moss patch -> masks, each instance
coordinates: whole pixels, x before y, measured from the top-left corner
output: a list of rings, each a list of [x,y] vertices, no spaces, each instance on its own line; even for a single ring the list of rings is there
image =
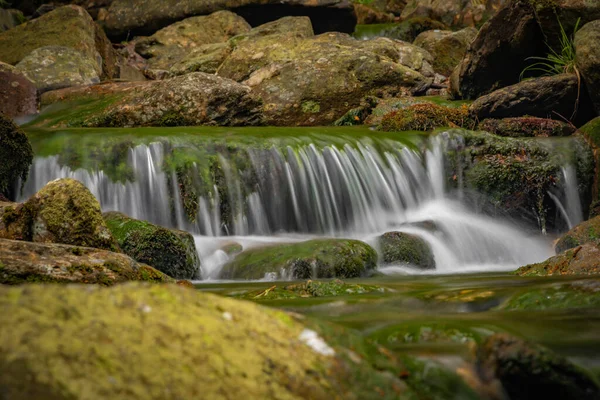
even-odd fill
[[[468,129],[474,128],[475,123],[469,115],[468,108],[464,106],[460,108],[454,108],[441,106],[434,104],[421,103],[409,106],[403,109],[397,110],[383,116],[379,129],[386,131],[428,131],[442,127],[460,127]]]
[[[386,292],[384,288],[373,285],[346,283],[338,279],[330,281],[314,281],[310,280],[305,282],[286,285],[273,285],[265,289],[241,293],[233,293],[234,297],[258,301],[268,300],[291,299],[305,297],[327,297],[357,295],[371,293],[381,293]]]

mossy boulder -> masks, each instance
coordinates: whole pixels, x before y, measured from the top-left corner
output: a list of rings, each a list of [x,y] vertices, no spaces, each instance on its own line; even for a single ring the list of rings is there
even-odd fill
[[[167,70],[191,51],[202,45],[225,42],[233,36],[247,32],[251,29],[247,22],[241,17],[229,11],[218,11],[213,14],[188,18],[163,28],[151,36],[136,40],[135,48],[138,53],[148,60],[148,64],[150,68]]]
[[[580,72],[595,109],[596,115],[600,115],[600,51],[598,44],[600,41],[600,19],[584,25],[576,34],[574,44],[575,45],[577,66]]]
[[[146,221],[137,220],[117,212],[108,212],[103,215],[108,227],[117,241],[123,252],[138,261],[152,266],[158,270],[172,277],[179,279],[191,279],[199,276],[200,263],[193,238],[190,233],[173,229],[169,229],[152,224]]]
[[[594,147],[600,147],[600,117],[596,117],[584,125],[579,128],[579,131],[583,133],[590,141]]]
[[[378,238],[378,242],[381,252],[381,257],[384,264],[402,264],[416,267],[422,269],[435,269],[435,260],[429,244],[424,240],[418,236],[401,232],[387,232]]]
[[[86,59],[94,60],[96,71],[99,76],[102,72],[102,58],[96,47],[96,26],[90,16],[83,8],[73,5],[67,5],[56,9],[38,18],[29,21],[5,32],[0,33],[0,61],[15,65],[33,51],[39,48],[47,46],[60,46],[72,48],[82,53]]]
[[[414,44],[427,50],[433,57],[433,67],[436,72],[445,76],[450,76],[453,71],[463,58],[470,44],[475,38],[477,34],[477,29],[470,27],[455,32],[444,30],[430,30],[422,33],[415,39]]]
[[[225,265],[221,271],[220,278],[225,279],[262,279],[266,276],[281,279],[349,278],[360,277],[376,267],[377,257],[375,250],[365,243],[356,240],[338,239],[317,239],[304,242],[263,247],[246,250],[236,256],[234,260]]]
[[[15,199],[17,192],[17,183],[20,178],[23,183],[27,178],[33,158],[33,153],[31,145],[27,136],[13,121],[0,113],[0,160],[3,160],[0,164],[0,195],[3,195],[10,199]]]
[[[191,50],[175,63],[172,66],[169,71],[171,76],[185,75],[185,74],[193,72],[202,72],[212,74],[216,73],[226,58],[231,54],[232,50],[230,43],[226,42],[221,43],[205,44]]]
[[[77,283],[94,284],[109,286],[127,281],[136,280],[161,283],[175,282],[172,278],[149,266],[138,262],[123,254],[92,248],[49,243],[37,243],[0,239],[0,284],[47,283]]]
[[[561,253],[566,250],[574,248],[587,243],[595,245],[600,245],[600,217],[595,217],[578,225],[562,236],[557,242],[555,246],[556,254]]]
[[[442,127],[461,127],[467,129],[471,129],[475,127],[475,122],[470,116],[466,106],[458,108],[451,107],[447,107],[431,103],[419,103],[388,113],[382,117],[379,129],[386,131],[428,131]]]
[[[58,243],[104,249],[113,251],[118,250],[118,245],[107,226],[102,216],[99,203],[90,191],[80,182],[70,178],[54,180],[50,182],[25,202],[14,207],[6,207],[1,217],[0,228],[0,237],[44,243]]]
[[[62,88],[74,86],[95,84],[100,82],[100,78],[97,70],[96,60],[87,57],[79,51],[70,47],[58,46],[45,46],[37,49],[25,57],[16,65],[15,69],[31,80],[35,85],[39,93]]]
[[[543,137],[570,136],[576,131],[573,126],[561,121],[543,118],[533,117],[516,117],[514,118],[492,119],[485,119],[478,124],[478,129],[486,131],[500,136],[513,137]]]
[[[479,347],[477,351],[477,367],[483,381],[488,383],[496,379],[500,381],[507,395],[513,400],[522,400],[534,398],[557,399],[597,399],[600,395],[600,389],[597,383],[590,373],[574,364],[565,358],[544,347],[507,334],[494,334],[486,339]]]
[[[550,258],[546,261],[521,267],[515,273],[521,276],[538,276],[561,275],[593,275],[600,274],[600,246],[589,243],[583,245],[568,249],[557,255]]]
[[[0,62],[0,113],[7,117],[12,118],[33,114],[37,113],[38,105],[37,89],[33,82],[22,73],[18,71],[12,66],[6,63]]]

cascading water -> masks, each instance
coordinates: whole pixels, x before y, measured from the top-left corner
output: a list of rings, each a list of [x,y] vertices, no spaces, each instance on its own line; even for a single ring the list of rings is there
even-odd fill
[[[167,154],[172,149],[163,142],[135,146],[129,150],[127,165],[133,172],[131,179],[125,182],[112,181],[102,170],[73,170],[60,164],[58,156],[36,157],[22,197],[31,196],[50,180],[63,177],[72,177],[84,183],[100,201],[104,210],[117,210],[137,218],[193,232],[202,262],[203,278],[218,278],[220,267],[230,259],[222,249],[224,243],[235,241],[245,248],[276,242],[291,242],[318,236],[358,238],[375,245],[377,235],[393,230],[419,235],[429,243],[433,251],[438,273],[470,272],[476,270],[508,270],[528,263],[540,261],[551,255],[550,241],[484,215],[475,214],[459,201],[451,198],[445,188],[444,143],[440,136],[432,139],[424,155],[397,142],[362,140],[343,145],[299,144],[295,146],[249,147],[245,158],[250,161],[241,169],[226,152],[218,153],[219,182],[201,181],[206,190],[193,199],[195,217],[190,221],[189,207],[183,205],[182,183],[175,172],[167,172],[164,167]],[[198,176],[203,176],[199,160],[188,166]],[[404,267],[386,267],[383,272],[412,271]],[[570,204],[577,202],[576,193],[564,194]]]

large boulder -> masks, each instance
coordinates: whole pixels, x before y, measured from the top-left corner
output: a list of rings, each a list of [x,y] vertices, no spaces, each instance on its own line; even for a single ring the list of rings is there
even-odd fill
[[[590,111],[580,99],[579,81],[575,74],[561,74],[559,75],[530,79],[495,91],[479,98],[470,106],[471,113],[480,120],[487,118],[497,118],[529,116],[548,118],[587,119]]]
[[[79,51],[70,47],[58,46],[45,46],[37,49],[22,59],[16,66],[16,70],[24,75],[34,83],[39,93],[62,88],[74,86],[95,84],[100,82],[100,78],[98,74],[96,61],[87,57]]]
[[[37,113],[38,105],[37,90],[33,82],[23,74],[10,65],[0,61],[0,113],[11,118]]]
[[[400,264],[423,269],[435,269],[435,260],[429,244],[424,240],[418,236],[400,232],[388,232],[378,238],[378,242],[381,252],[381,257],[384,264]]]
[[[515,273],[522,276],[541,276],[564,275],[595,275],[600,274],[600,246],[592,243],[585,243],[582,245],[568,249],[554,256],[543,262],[524,266],[519,268]]]
[[[82,283],[108,286],[127,281],[136,280],[155,282],[174,282],[173,279],[147,265],[141,264],[123,254],[92,248],[49,243],[34,243],[30,242],[0,239],[0,284],[47,283]]]
[[[595,109],[596,115],[600,115],[600,46],[597,45],[600,43],[600,19],[585,25],[575,34],[575,43],[577,66],[582,76],[585,85],[593,103]]]
[[[469,46],[476,36],[478,31],[474,28],[466,28],[455,32],[443,30],[432,30],[421,33],[415,40],[414,44],[427,50],[433,57],[432,66],[436,72],[445,76],[450,76],[455,67],[461,62]]]
[[[82,184],[74,179],[64,178],[50,182],[24,203],[9,207],[4,207],[0,222],[0,237],[4,238],[46,243],[58,243],[104,249],[113,251],[118,250],[118,245],[102,217],[99,203],[89,190]]]
[[[220,278],[225,279],[262,279],[266,277],[285,279],[347,278],[360,277],[376,267],[377,257],[375,250],[365,243],[356,240],[336,239],[317,239],[299,243],[285,244],[249,249],[236,256],[234,260],[225,265],[221,271]]]
[[[546,348],[513,336],[501,333],[493,335],[485,339],[477,349],[477,370],[484,383],[489,384],[496,380],[500,382],[510,400],[524,400],[533,398],[548,399],[573,399],[592,400],[600,397],[600,388],[591,374],[563,357]]]
[[[82,53],[86,59],[95,61],[95,68],[98,75],[102,75],[102,58],[96,47],[96,33],[97,26],[87,12],[81,7],[70,5],[61,7],[38,18],[32,20],[0,34],[0,61],[15,65],[33,51],[41,47],[50,46],[59,46],[70,47]]]
[[[152,266],[158,270],[172,277],[179,279],[192,279],[199,276],[200,263],[193,236],[187,232],[173,229],[169,229],[152,224],[146,221],[142,221],[130,218],[122,213],[114,212],[104,213],[104,219],[123,252],[138,261]]]
[[[148,64],[150,68],[167,70],[191,51],[203,45],[225,42],[233,36],[250,31],[250,27],[244,19],[230,11],[219,11],[207,16],[192,17],[168,26],[160,30],[151,36],[137,40],[135,48],[139,54],[148,59]]]
[[[555,245],[556,254],[561,253],[566,250],[574,248],[582,245],[588,243],[596,245],[600,245],[600,215],[599,217],[595,217],[578,225],[562,236]]]
[[[254,27],[289,15],[303,16],[309,16],[317,33],[336,31],[352,33],[356,22],[356,17],[351,2],[343,0],[295,0],[282,3],[278,0],[217,0],[208,2],[203,0],[194,0],[183,2],[176,0],[114,0],[108,11],[108,14],[104,22],[107,33],[112,39],[122,40],[131,35],[145,35],[152,34],[158,30],[175,22],[191,16],[207,15],[220,10],[230,10],[240,15]]]
[[[15,198],[19,188],[15,186],[20,178],[22,182],[26,181],[33,158],[33,153],[31,145],[28,138],[23,131],[16,126],[13,121],[0,113],[0,160],[3,160],[0,164],[0,197],[3,195],[10,199]]]
[[[443,21],[446,25],[459,27],[479,25],[492,15],[494,15],[501,6],[508,1],[504,0],[464,1],[462,0],[409,0],[403,10],[401,16],[404,19],[419,17],[425,17]]]

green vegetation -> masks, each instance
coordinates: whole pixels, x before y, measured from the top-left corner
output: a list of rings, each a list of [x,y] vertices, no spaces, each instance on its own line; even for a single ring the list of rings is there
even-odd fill
[[[374,285],[347,283],[337,279],[329,281],[316,281],[310,280],[301,283],[287,284],[275,284],[265,289],[246,291],[232,294],[233,297],[251,300],[259,301],[315,297],[325,297],[340,296],[357,295],[371,293],[381,293],[386,292],[384,288]]]
[[[469,115],[468,109],[465,105],[459,108],[446,107],[434,104],[422,103],[412,105],[400,110],[393,111],[383,116],[379,129],[385,131],[428,131],[442,127],[458,127],[472,130],[475,126],[475,122]]]

